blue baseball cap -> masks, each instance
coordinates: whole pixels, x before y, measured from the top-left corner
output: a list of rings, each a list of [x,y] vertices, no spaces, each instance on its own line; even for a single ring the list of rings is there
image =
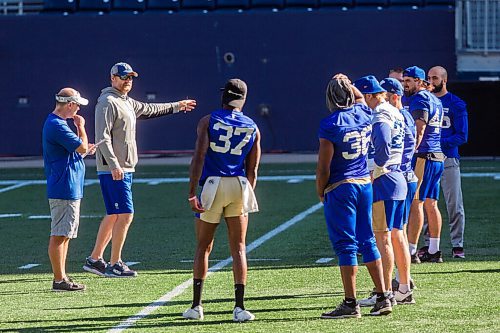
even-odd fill
[[[382,92],[386,92],[386,90],[380,86],[380,85],[376,78],[372,75],[368,75],[360,78],[354,82],[354,86],[358,89],[359,89],[362,94],[373,94]]]
[[[425,82],[427,82],[426,79],[426,72],[421,68],[417,66],[412,66],[407,68],[406,68],[403,73],[403,76],[406,76],[416,78],[421,80]]]
[[[138,73],[134,71],[130,65],[124,62],[119,62],[112,66],[110,73],[111,75],[122,76],[131,76],[138,77]]]
[[[401,84],[397,79],[393,78],[386,78],[380,81],[380,83],[381,87],[385,89],[388,92],[401,96],[403,96],[404,92],[403,86]]]

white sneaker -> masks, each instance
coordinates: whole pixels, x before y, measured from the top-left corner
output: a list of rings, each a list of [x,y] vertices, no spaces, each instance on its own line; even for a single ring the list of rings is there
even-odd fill
[[[359,306],[362,307],[371,307],[375,306],[377,297],[375,293],[373,292],[369,297],[359,300]]]
[[[204,319],[204,315],[202,306],[200,305],[199,305],[194,308],[188,308],[182,315],[183,317],[187,319],[198,320],[202,320]]]
[[[255,315],[254,315],[250,312],[246,310],[244,310],[239,307],[235,307],[233,313],[233,321],[238,322],[240,322],[251,321],[255,319]]]
[[[405,293],[403,293],[398,290],[395,292],[394,293],[394,298],[396,299],[397,303],[397,304],[401,304],[405,305],[410,304],[414,304],[416,303],[414,298],[413,297],[413,293],[412,291],[408,291]]]

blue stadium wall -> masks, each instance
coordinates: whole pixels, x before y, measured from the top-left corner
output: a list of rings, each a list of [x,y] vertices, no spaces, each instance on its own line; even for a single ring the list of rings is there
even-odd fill
[[[127,61],[140,74],[130,95],[135,99],[146,101],[146,95],[156,95],[156,101],[175,101],[189,97],[198,100],[198,108],[190,114],[180,114],[138,123],[137,130],[138,145],[141,152],[193,149],[197,120],[220,105],[219,89],[228,78],[239,77],[248,82],[249,92],[245,112],[255,119],[262,132],[264,151],[315,151],[317,147],[317,127],[321,118],[327,115],[324,93],[326,85],[332,74],[342,72],[353,78],[368,74],[383,78],[391,67],[403,67],[416,64],[424,68],[439,64],[449,68],[451,81],[455,78],[454,27],[454,11],[447,8],[434,7],[429,9],[392,8],[381,10],[363,8],[350,10],[286,10],[275,12],[268,10],[254,10],[242,13],[235,11],[218,11],[205,14],[194,10],[172,14],[148,12],[137,15],[121,12],[104,15],[81,13],[64,16],[57,14],[45,14],[20,17],[12,16],[0,17],[0,63],[2,70],[0,85],[1,131],[0,156],[41,155],[41,129],[47,114],[54,109],[54,93],[67,85],[76,88],[92,102],[82,109],[81,114],[87,119],[89,136],[93,138],[94,106],[101,89],[109,85],[109,69],[116,61]],[[234,56],[233,63],[225,61],[224,55],[230,51]],[[261,105],[267,105],[268,115],[261,115]],[[18,103],[23,97],[27,104]]]

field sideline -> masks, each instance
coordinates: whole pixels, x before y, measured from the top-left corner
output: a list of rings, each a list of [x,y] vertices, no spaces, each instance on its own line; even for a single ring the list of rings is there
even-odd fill
[[[204,292],[205,322],[186,321],[179,314],[189,306],[192,291],[189,282],[194,248],[193,219],[185,201],[187,169],[185,165],[141,165],[134,178],[148,180],[134,185],[136,216],[124,249],[124,259],[134,264],[140,275],[134,279],[105,279],[86,273],[81,269],[84,259],[91,251],[99,223],[104,210],[98,185],[90,183],[86,186],[79,237],[71,242],[68,257],[68,271],[74,279],[87,285],[87,291],[75,294],[51,292],[51,269],[46,251],[50,223],[44,185],[28,184],[13,189],[6,181],[44,180],[41,168],[2,169],[0,176],[0,240],[3,250],[0,266],[0,332],[97,332],[118,331],[120,323],[129,320],[130,325],[121,325],[125,332],[328,332],[337,330],[371,332],[500,332],[500,268],[499,253],[500,179],[494,179],[500,172],[500,161],[464,161],[462,165],[464,195],[467,220],[466,237],[466,260],[451,259],[446,216],[444,208],[442,242],[445,263],[413,265],[413,276],[418,286],[416,306],[397,306],[392,315],[384,318],[363,317],[359,320],[319,320],[320,313],[337,305],[342,300],[342,286],[336,260],[317,263],[319,259],[334,257],[327,235],[321,208],[317,203],[314,187],[314,163],[262,164],[257,191],[261,212],[251,215],[247,241],[249,248],[249,277],[246,306],[258,316],[255,322],[236,324],[231,321],[233,302],[232,278],[225,226],[220,224],[211,258],[214,272],[207,280]],[[358,297],[365,297],[371,287],[367,271],[360,267]],[[162,302],[157,300],[180,286],[187,288]],[[129,319],[138,314],[152,304],[155,309],[133,322]],[[261,238],[289,221],[295,221],[269,238]],[[87,168],[87,179],[96,179],[95,168]]]

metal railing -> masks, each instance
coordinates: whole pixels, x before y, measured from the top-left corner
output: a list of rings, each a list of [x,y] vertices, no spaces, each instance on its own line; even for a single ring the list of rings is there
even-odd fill
[[[43,0],[0,0],[0,15],[21,15],[33,13],[37,13],[43,10],[44,2]]]
[[[500,0],[458,0],[456,7],[456,33],[457,51],[470,52],[480,52],[486,55],[492,52],[500,52]]]

